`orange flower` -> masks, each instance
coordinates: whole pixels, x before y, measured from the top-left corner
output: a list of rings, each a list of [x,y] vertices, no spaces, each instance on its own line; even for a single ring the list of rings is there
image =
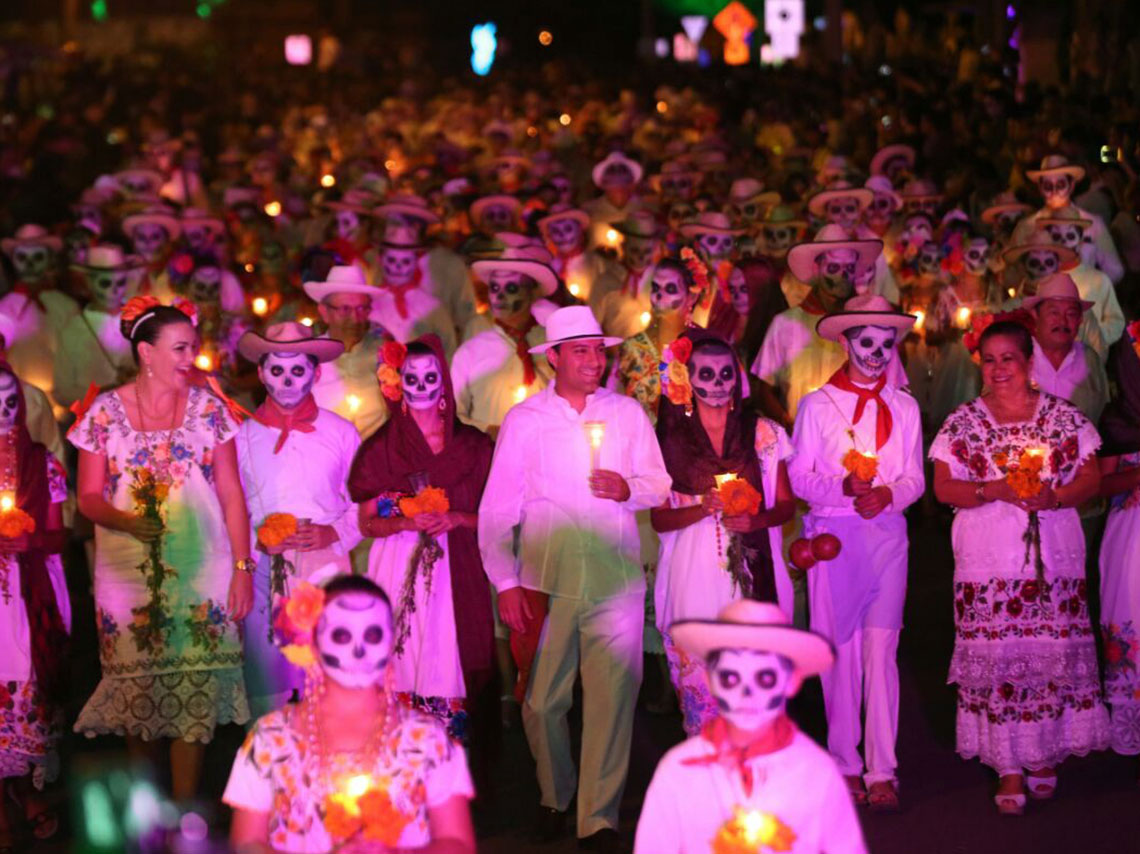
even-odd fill
[[[1045,452],[1032,453],[1028,449],[1019,454],[1018,465],[1009,469],[1005,479],[1018,497],[1024,499],[1038,495],[1044,487],[1044,483],[1041,477],[1045,462]]]
[[[262,524],[258,529],[258,540],[267,547],[275,547],[279,545],[286,539],[294,535],[297,529],[297,518],[290,513],[272,513],[266,516]]]
[[[0,537],[13,539],[25,534],[33,534],[36,528],[34,519],[24,511],[19,508],[14,508],[0,514]]]
[[[324,825],[327,832],[335,839],[348,839],[361,830],[361,819],[359,810],[351,797],[338,792],[327,796],[324,803]]]
[[[380,385],[383,396],[390,401],[397,401],[401,399],[402,395],[402,390],[401,379],[398,370],[394,367],[386,363],[380,365],[377,370],[377,379]]]
[[[762,850],[780,853],[791,851],[797,839],[795,832],[774,815],[753,810],[735,808],[733,817],[725,822],[719,829],[713,840],[712,849],[713,854],[759,854]]]
[[[868,482],[872,481],[877,474],[878,459],[874,454],[864,454],[852,448],[845,455],[842,462],[844,468],[850,473],[854,474],[856,478]]]
[[[993,461],[996,467],[1004,471],[1008,465],[1008,455],[1003,452],[998,452],[993,455]]]
[[[363,794],[357,801],[363,823],[363,839],[370,841],[377,841],[392,848],[398,844],[404,830],[410,819],[394,805],[386,790],[372,788]]]
[[[313,649],[311,645],[289,644],[281,647],[281,652],[288,662],[296,666],[307,669],[315,664],[316,660]]]
[[[127,301],[120,312],[121,319],[130,322],[134,320],[148,310],[162,304],[160,300],[152,296],[136,296]]]
[[[413,497],[399,499],[399,506],[401,513],[406,517],[413,517],[425,513],[444,513],[449,511],[450,505],[445,491],[442,488],[427,486]]]
[[[761,495],[748,481],[740,478],[735,478],[725,482],[718,491],[724,505],[724,516],[754,515],[759,512],[761,504]]]
[[[309,583],[302,581],[297,584],[293,593],[287,601],[285,607],[286,615],[296,629],[302,632],[310,632],[315,628],[324,606],[325,598],[324,590]]]

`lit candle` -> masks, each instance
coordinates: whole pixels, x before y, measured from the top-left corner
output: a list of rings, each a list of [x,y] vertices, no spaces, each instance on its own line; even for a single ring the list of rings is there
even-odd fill
[[[346,782],[345,792],[349,797],[355,800],[360,798],[372,788],[373,782],[369,774],[361,774],[350,777]]]
[[[1016,295],[1016,289],[1012,287],[1007,289],[1007,291],[1009,298],[1013,299]]]
[[[914,314],[916,318],[914,329],[919,332],[923,331],[925,319],[925,312],[921,310],[915,310]]]
[[[360,408],[362,404],[362,401],[360,397],[354,394],[348,394],[345,399],[346,404],[350,413],[355,414]]]
[[[264,210],[267,215],[274,218],[280,215],[282,211],[282,207],[279,201],[274,200],[269,202],[264,206]]]
[[[213,364],[211,357],[206,353],[199,353],[195,359],[195,366],[200,370],[204,372],[208,372],[212,370]]]
[[[15,500],[13,494],[9,492],[6,492],[0,495],[0,512],[7,513],[12,511],[15,507]]]
[[[252,301],[252,310],[255,315],[260,316],[264,316],[268,311],[268,301],[263,297],[255,297]]]
[[[772,816],[755,810],[749,810],[741,815],[741,825],[746,842],[758,846],[766,844],[771,838],[776,828],[776,823]]]
[[[243,266],[246,272],[253,272],[255,268],[254,263],[247,263]]]
[[[668,104],[665,100],[661,100],[657,102],[656,107],[657,112],[661,114],[665,114],[668,110]]]
[[[585,427],[591,450],[591,470],[595,470],[599,468],[600,451],[604,437],[606,428],[605,422],[595,421],[585,422]]]
[[[571,121],[571,117],[568,113],[564,113],[559,116],[559,121],[561,125],[566,126],[570,125]]]
[[[320,180],[321,187],[330,188],[336,184],[336,179],[334,175],[330,174],[323,174]]]
[[[959,327],[963,329],[967,328],[970,324],[971,318],[971,309],[965,306],[962,306],[958,308],[956,315],[956,322]]]
[[[1049,469],[1050,457],[1048,448],[1040,447],[1026,448],[1026,454],[1031,457],[1036,458],[1040,458],[1042,464],[1041,475],[1044,480],[1049,477]]]
[[[571,295],[575,297],[579,296],[581,288],[577,282],[570,282],[568,285],[568,290]]]
[[[606,232],[605,238],[608,245],[612,247],[617,245],[619,238],[618,232],[614,228],[609,228]]]
[[[304,316],[299,319],[299,322],[306,327],[312,327],[314,323],[314,319],[308,316]]]
[[[641,313],[640,318],[643,327],[648,327],[651,321],[652,317],[651,313],[649,311],[645,311]]]
[[[527,398],[527,387],[523,385],[519,385],[516,389],[514,395],[515,402],[520,403]]]
[[[736,475],[732,473],[724,473],[722,474],[714,475],[717,491],[721,489],[729,482],[737,479]]]

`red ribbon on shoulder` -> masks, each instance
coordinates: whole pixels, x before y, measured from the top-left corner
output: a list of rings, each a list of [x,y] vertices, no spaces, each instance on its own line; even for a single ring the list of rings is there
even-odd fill
[[[70,405],[69,409],[76,417],[75,421],[67,431],[68,436],[82,420],[93,404],[99,393],[99,387],[93,382],[91,382],[82,400],[75,401]]]

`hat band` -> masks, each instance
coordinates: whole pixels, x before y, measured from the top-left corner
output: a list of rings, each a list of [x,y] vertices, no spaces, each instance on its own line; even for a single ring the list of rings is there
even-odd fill
[[[574,335],[546,342],[550,346],[554,346],[576,340],[589,339],[597,338],[598,339],[603,339],[606,337],[603,332],[599,331],[598,333],[589,333]]]

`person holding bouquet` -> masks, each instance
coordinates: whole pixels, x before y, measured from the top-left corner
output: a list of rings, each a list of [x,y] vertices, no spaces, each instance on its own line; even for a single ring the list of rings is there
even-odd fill
[[[378,380],[392,412],[390,419],[362,445],[349,473],[348,486],[352,500],[358,503],[360,532],[373,540],[367,575],[393,597],[395,616],[395,644],[393,654],[393,689],[401,700],[444,721],[454,738],[465,739],[470,706],[494,676],[492,606],[476,538],[477,510],[491,463],[492,443],[488,435],[457,420],[454,394],[443,346],[437,337],[429,334],[406,345],[391,341],[381,349]]]
[[[297,582],[352,571],[348,553],[361,539],[354,505],[348,497],[346,480],[361,438],[352,423],[315,403],[311,389],[320,376],[321,366],[342,354],[344,344],[328,337],[315,337],[309,328],[295,321],[271,325],[263,335],[248,331],[238,340],[238,353],[256,365],[267,396],[254,415],[240,426],[236,441],[241,478],[254,529],[257,554],[253,611],[247,619],[243,638],[246,688],[254,716],[280,706],[303,682],[301,672],[285,660],[271,642],[270,630],[273,605]]]
[[[712,619],[731,601],[742,597],[781,602],[789,617],[793,609],[793,589],[782,559],[780,527],[791,517],[795,505],[784,462],[792,450],[787,436],[779,425],[744,408],[745,382],[739,361],[727,341],[693,327],[667,347],[656,433],[673,486],[668,501],[651,511],[653,526],[662,539],[653,598],[658,628],[662,631],[670,675],[679,698],[687,734],[696,735],[717,713],[716,701],[709,691],[704,661],[687,655],[674,644],[668,630],[676,621]],[[734,501],[732,493],[739,493],[742,500]]]
[[[981,396],[955,409],[930,446],[936,498],[957,508],[953,529],[956,640],[948,681],[958,685],[957,751],[964,758],[978,758],[1000,775],[994,803],[1003,815],[1021,815],[1028,796],[1046,800],[1056,792],[1058,766],[1066,757],[1103,749],[1109,745],[1109,719],[1101,697],[1094,637],[1088,610],[1084,539],[1077,508],[1098,493],[1100,475],[1095,455],[1101,440],[1092,424],[1071,404],[1034,388],[1029,380],[1033,343],[1029,330],[1019,319],[1000,316],[978,336],[984,389]]]
[[[120,319],[139,371],[135,381],[97,396],[68,435],[80,452],[77,495],[80,511],[96,525],[94,594],[103,678],[80,714],[74,729],[89,735],[124,734],[131,754],[157,761],[160,745],[168,746],[174,797],[187,800],[197,792],[204,750],[218,724],[249,720],[239,627],[252,605],[252,569],[249,545],[249,522],[233,439],[237,428],[224,402],[191,380],[198,344],[193,305],[167,306],[150,297],[135,297],[124,307]]]

